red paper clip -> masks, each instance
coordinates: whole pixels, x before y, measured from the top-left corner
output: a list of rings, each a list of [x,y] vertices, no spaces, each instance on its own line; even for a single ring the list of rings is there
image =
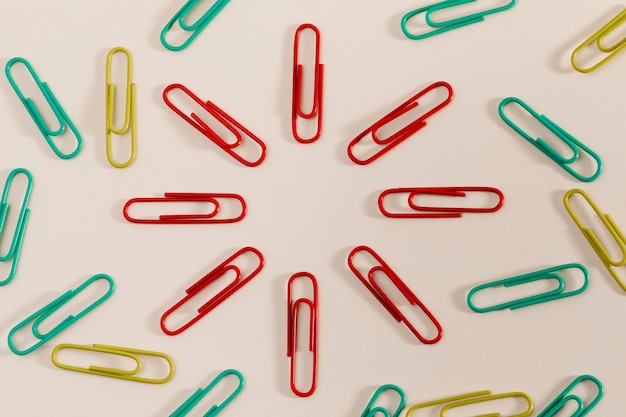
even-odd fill
[[[231,256],[199,280],[186,290],[187,295],[164,313],[161,318],[160,323],[161,328],[166,335],[175,335],[180,334],[198,321],[230,296],[257,275],[264,265],[264,259],[262,254],[256,249],[252,247],[244,247],[236,252]],[[199,314],[195,316],[189,321],[177,329],[169,330],[165,325],[165,321],[167,317],[209,285],[227,273],[229,271],[234,271],[237,277],[223,289],[197,310]],[[246,253],[254,253],[258,258],[258,266],[246,276],[242,278],[241,268],[232,262],[232,261]]]
[[[318,297],[317,282],[314,276],[307,272],[300,272],[293,275],[288,282],[288,335],[287,356],[291,358],[290,363],[290,385],[293,392],[300,397],[308,397],[315,391],[317,380],[317,344],[318,322]],[[310,318],[309,327],[309,349],[312,353],[313,357],[311,385],[307,391],[302,391],[297,388],[296,383],[296,368],[295,364],[297,335],[298,310],[301,304],[305,304],[308,306]],[[294,301],[292,297],[292,286],[294,281],[302,278],[309,279],[312,285],[313,295],[312,299],[301,297]]]
[[[366,246],[358,246],[351,251],[348,257],[348,265],[353,272],[378,300],[398,322],[403,322],[422,343],[429,344],[433,344],[439,341],[443,335],[443,331],[438,321],[424,305],[380,256],[370,248]],[[398,307],[393,303],[387,294],[385,294],[377,283],[374,277],[375,273],[384,273],[390,280],[402,293],[411,305],[417,305],[426,315],[437,329],[437,335],[432,339],[427,339],[421,335],[402,313]],[[378,262],[378,265],[370,268],[367,274],[367,278],[360,273],[354,265],[353,258],[357,253],[362,251],[366,252]]]
[[[324,65],[319,63],[320,47],[320,33],[316,26],[307,23],[299,26],[295,33],[294,44],[293,83],[292,106],[292,131],[295,139],[301,143],[310,143],[315,141],[321,136],[322,122],[322,100],[323,70]],[[304,29],[309,29],[313,31],[315,35],[315,60],[314,69],[315,73],[313,91],[313,101],[310,112],[303,111],[301,106],[302,94],[302,81],[303,65],[298,63],[299,38],[301,33]],[[297,118],[312,119],[317,117],[317,124],[316,133],[310,138],[302,138],[297,131]]]
[[[452,218],[461,217],[463,213],[485,213],[494,212],[498,210],[502,207],[504,200],[503,194],[499,189],[490,187],[428,187],[424,188],[398,188],[385,190],[380,195],[378,199],[378,206],[380,211],[384,216],[392,218]],[[423,206],[415,203],[417,196],[421,194],[436,195],[455,197],[465,197],[467,192],[480,192],[493,193],[498,196],[498,202],[495,206],[486,208],[442,207]],[[391,194],[408,194],[407,203],[409,208],[415,212],[391,212],[385,208],[384,203],[385,197]]]
[[[426,120],[451,102],[453,94],[452,88],[447,82],[440,81],[432,84],[415,95],[368,128],[351,141],[348,147],[348,155],[353,162],[360,165],[365,165],[370,163],[377,159],[389,151],[422,128],[427,124]],[[439,87],[442,87],[448,90],[448,95],[445,100],[409,124],[388,137],[381,139],[378,134],[378,130],[411,110],[416,108],[419,104],[417,100],[432,90]],[[370,133],[373,142],[378,145],[387,145],[365,159],[360,159],[355,156],[352,148]]]
[[[164,197],[144,198],[134,198],[127,201],[123,208],[123,216],[130,222],[137,223],[160,224],[189,224],[212,223],[232,223],[237,222],[244,218],[247,209],[245,201],[240,195],[223,193],[164,193]],[[169,214],[161,215],[156,219],[141,219],[131,217],[128,212],[132,204],[145,202],[191,202],[209,203],[212,206],[209,212],[202,214]],[[220,201],[225,200],[237,200],[241,207],[239,214],[233,217],[222,218],[218,216],[220,209]]]
[[[266,155],[266,147],[263,141],[210,101],[204,102],[187,88],[180,84],[173,84],[166,87],[163,92],[163,98],[165,102],[171,109],[235,159],[247,166],[252,167],[260,165],[263,161]],[[183,112],[170,101],[168,94],[172,89],[180,89],[185,93],[230,131],[235,136],[236,140],[231,143],[221,137],[205,122],[193,111],[189,116]],[[236,149],[243,145],[243,134],[258,144],[261,150],[259,158],[253,161],[249,161],[236,152]]]

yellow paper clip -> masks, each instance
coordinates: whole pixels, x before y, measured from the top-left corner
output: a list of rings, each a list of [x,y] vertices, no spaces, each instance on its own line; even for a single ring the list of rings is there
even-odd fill
[[[445,404],[440,411],[440,416],[444,417],[450,409],[467,405],[506,398],[520,397],[527,401],[528,406],[526,410],[518,414],[511,415],[506,417],[525,417],[530,415],[533,410],[533,403],[531,399],[526,393],[520,392],[512,392],[501,394],[491,394],[491,390],[484,390],[475,392],[453,396],[441,399],[414,405],[408,409],[405,417],[410,417],[416,410]],[[483,414],[479,417],[505,417],[496,411],[495,413]]]
[[[579,72],[588,73],[593,71],[602,66],[626,47],[626,38],[623,38],[618,42],[608,47],[603,45],[604,39],[626,21],[626,7],[624,10],[603,26],[580,45],[572,52],[571,59],[572,66]],[[577,64],[576,59],[577,55],[584,49],[588,47],[595,42],[599,50],[600,51],[609,54],[594,65],[584,68]]]
[[[591,246],[600,258],[605,266],[623,290],[626,291],[626,284],[618,276],[614,268],[626,265],[626,239],[609,214],[603,214],[599,208],[583,190],[577,189],[573,189],[566,192],[564,196],[564,204],[566,209]],[[585,226],[572,208],[569,200],[573,194],[580,194],[587,202],[605,226],[615,241],[623,255],[621,260],[617,261],[611,258],[608,252],[600,242],[595,233],[589,228]]]
[[[120,168],[124,168],[130,165],[134,162],[136,154],[136,86],[132,81],[132,57],[129,51],[122,47],[115,47],[108,52],[106,63],[106,152],[108,160],[113,167]],[[117,53],[125,54],[127,61],[126,94],[124,123],[120,128],[116,128],[114,124],[114,98],[115,86],[111,81],[111,63],[113,56]],[[131,138],[130,149],[130,155],[127,161],[121,163],[116,161],[112,155],[111,134],[121,135],[127,133],[129,129]]]
[[[51,355],[51,359],[54,365],[60,368],[79,372],[122,379],[140,382],[158,384],[164,383],[172,379],[174,375],[174,364],[171,358],[167,355],[162,353],[136,349],[96,344],[90,346],[71,344],[60,344],[53,349]],[[64,349],[75,349],[121,356],[132,359],[136,364],[134,369],[127,370],[90,365],[89,367],[83,367],[64,364],[59,362],[57,358],[58,352]],[[148,378],[137,376],[143,366],[139,356],[150,356],[163,358],[169,365],[168,375],[161,379]]]

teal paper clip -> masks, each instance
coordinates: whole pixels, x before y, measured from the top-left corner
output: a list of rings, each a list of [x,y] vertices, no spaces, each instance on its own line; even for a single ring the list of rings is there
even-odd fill
[[[399,387],[393,384],[386,384],[381,386],[377,389],[368,403],[365,409],[361,415],[361,417],[376,417],[377,413],[381,414],[385,417],[398,417],[404,408],[406,403],[406,399],[404,391]],[[400,398],[398,406],[393,414],[387,409],[383,407],[379,406],[373,407],[379,397],[383,392],[388,390],[391,390],[397,392]]]
[[[506,123],[525,139],[536,147],[570,174],[580,181],[587,182],[593,181],[600,175],[602,167],[602,161],[598,155],[559,126],[543,115],[540,115],[531,108],[524,102],[518,98],[510,97],[501,101],[498,111],[501,118]],[[516,103],[563,141],[572,151],[572,156],[568,158],[561,155],[549,145],[541,138],[534,138],[529,135],[509,119],[504,112],[504,107],[511,102]],[[585,152],[596,161],[596,171],[590,176],[586,177],[572,169],[570,165],[579,160],[581,150]]]
[[[8,61],[5,67],[6,76],[9,82],[47,142],[57,156],[63,159],[69,159],[74,157],[79,153],[82,148],[82,137],[50,89],[47,83],[41,81],[28,61],[22,58],[17,57]],[[17,61],[25,66],[34,81],[46,99],[48,104],[59,122],[59,127],[56,131],[49,128],[32,99],[24,96],[11,75],[11,68]],[[63,134],[68,126],[73,133],[77,141],[76,148],[70,153],[64,153],[58,148],[53,139]]]
[[[244,384],[244,377],[239,371],[232,369],[221,372],[205,389],[199,389],[171,414],[170,417],[182,417],[187,415],[207,393],[211,391],[222,379],[230,375],[235,376],[239,381],[237,388],[219,405],[213,405],[202,417],[214,417],[234,399],[240,392],[243,388]]]
[[[6,254],[0,256],[0,262],[12,262],[8,277],[0,282],[0,286],[8,284],[15,276],[27,224],[30,213],[28,206],[33,180],[31,173],[27,170],[23,168],[17,168],[10,172],[6,181],[0,202],[0,239],[5,238],[5,223],[10,207],[7,201],[12,182],[17,174],[21,174],[25,175],[27,179],[27,183],[22,204],[19,213],[11,245]]]
[[[174,51],[179,51],[185,49],[213,19],[229,2],[231,0],[218,0],[210,7],[211,8],[192,24],[186,24],[185,19],[201,0],[188,0],[185,4],[170,20],[164,27],[160,35],[161,42],[165,48]],[[180,27],[180,28],[186,31],[192,32],[186,41],[177,46],[171,44],[167,42],[166,37],[167,34],[177,21]]]
[[[526,274],[508,278],[480,285],[470,290],[467,296],[467,302],[469,307],[475,312],[482,313],[509,308],[512,310],[575,295],[579,294],[587,288],[589,282],[587,269],[583,265],[576,263],[570,263],[541,270]],[[476,292],[490,288],[501,286],[508,287],[521,285],[541,280],[555,280],[558,284],[557,288],[542,293],[487,307],[478,307],[473,303],[472,299]],[[574,290],[564,292],[566,282],[558,272],[573,268],[577,268],[583,273],[584,279],[583,285]]]
[[[98,306],[112,295],[115,287],[114,282],[111,277],[105,274],[97,274],[88,279],[75,290],[70,290],[37,311],[13,327],[9,333],[8,338],[8,344],[11,351],[18,355],[25,355],[30,353],[37,349],[67,328],[75,322]],[[47,333],[43,334],[39,331],[40,324],[44,321],[64,305],[94,282],[101,279],[108,281],[109,288],[104,295],[100,296],[96,301],[75,315],[69,315]],[[13,340],[14,334],[32,321],[32,333],[34,337],[40,340],[30,347],[24,350],[20,350],[14,345]]]
[[[557,414],[570,401],[576,402],[577,408],[570,416],[582,417],[589,413],[594,406],[600,401],[603,395],[603,387],[600,381],[592,375],[581,375],[575,379],[542,411],[536,417],[551,417]],[[575,386],[584,381],[589,381],[596,385],[598,392],[595,398],[587,404],[579,396],[569,393]]]
[[[515,6],[517,0],[511,0],[505,5],[482,11],[461,17],[443,21],[435,21],[431,15],[438,11],[459,6],[477,1],[479,0],[445,0],[440,2],[424,7],[413,10],[404,15],[401,20],[401,29],[405,36],[411,39],[418,40],[443,33],[452,30],[483,21],[485,16],[507,10]],[[423,13],[427,24],[434,30],[420,34],[415,34],[410,32],[407,27],[407,23],[411,18]]]

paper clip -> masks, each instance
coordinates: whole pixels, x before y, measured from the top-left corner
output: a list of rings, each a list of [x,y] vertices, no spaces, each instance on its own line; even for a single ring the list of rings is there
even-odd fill
[[[8,338],[8,344],[12,352],[19,355],[25,355],[30,353],[37,349],[101,304],[113,294],[115,287],[114,282],[111,277],[105,274],[97,274],[88,279],[82,284],[74,290],[70,290],[43,307],[13,327],[9,333]],[[42,333],[38,330],[42,323],[81,292],[98,280],[103,280],[107,281],[109,287],[107,291],[95,301],[78,313],[69,315],[49,331],[46,333]],[[22,351],[16,347],[13,342],[13,338],[15,333],[31,322],[32,335],[40,340],[28,348]]]
[[[477,286],[470,291],[467,296],[467,302],[469,307],[475,312],[482,313],[509,308],[512,310],[579,294],[583,292],[588,286],[588,271],[583,265],[576,263],[570,263],[541,270],[526,274],[495,281]],[[552,289],[546,292],[507,302],[487,307],[478,307],[473,303],[472,298],[476,292],[490,288],[502,286],[509,287],[525,284],[541,280],[555,280],[558,284],[557,288]],[[579,289],[564,292],[566,283],[559,272],[564,270],[578,268],[583,274],[583,284]]]
[[[589,73],[599,68],[623,50],[626,45],[626,38],[622,39],[614,45],[607,47],[602,44],[605,38],[623,24],[626,17],[626,8],[607,23],[576,48],[572,53],[571,57],[571,61],[573,68],[582,73]],[[593,66],[584,68],[577,64],[576,60],[578,53],[592,44],[595,41],[599,51],[609,54]]]
[[[379,211],[386,217],[395,218],[457,218],[462,216],[462,213],[488,213],[497,211],[502,207],[504,200],[503,194],[499,189],[490,187],[427,187],[417,188],[413,187],[411,188],[402,188],[388,189],[384,191],[379,195],[378,202]],[[498,196],[498,203],[492,207],[481,208],[461,207],[443,207],[423,206],[415,203],[415,199],[420,195],[434,195],[456,197],[466,197],[467,192],[476,192],[493,193]],[[385,198],[391,194],[408,194],[407,205],[414,212],[391,212],[384,206]]]
[[[244,377],[239,371],[232,369],[221,372],[205,389],[199,389],[170,415],[169,417],[184,417],[199,403],[201,399],[209,393],[221,380],[230,375],[235,376],[238,380],[238,385],[234,391],[221,403],[218,405],[214,405],[202,416],[207,417],[214,417],[222,411],[240,392],[244,386]]]
[[[431,15],[436,12],[445,9],[452,8],[477,1],[478,0],[445,0],[437,3],[410,11],[402,17],[400,26],[402,31],[406,37],[415,40],[419,40],[445,32],[483,21],[485,16],[493,14],[507,10],[515,6],[517,0],[512,0],[505,5],[486,10],[461,17],[440,22],[434,21]],[[425,19],[428,26],[435,30],[421,34],[414,34],[409,31],[407,27],[408,20],[421,13],[425,13]]]
[[[441,399],[414,405],[408,409],[405,417],[410,417],[411,414],[420,409],[447,404],[440,409],[440,416],[445,417],[446,413],[451,409],[477,403],[491,401],[506,398],[514,398],[519,397],[524,399],[528,405],[526,410],[518,414],[512,415],[507,417],[525,417],[530,415],[534,409],[532,400],[525,392],[512,392],[501,394],[491,394],[491,390],[484,390],[475,392],[453,396]],[[482,417],[492,416],[505,417],[501,414],[497,412],[488,414],[481,414]]]
[[[451,102],[453,94],[452,88],[447,82],[440,81],[432,84],[403,103],[364,131],[351,141],[348,147],[348,155],[353,162],[360,165],[365,165],[370,163],[377,159],[411,136],[427,124],[426,120]],[[409,124],[388,137],[381,139],[378,135],[378,130],[418,106],[418,99],[431,91],[440,87],[445,88],[448,92],[447,98],[432,109]],[[352,148],[368,134],[371,134],[373,142],[378,145],[386,145],[380,150],[365,159],[360,159],[354,155]]]
[[[167,382],[173,378],[174,374],[174,364],[171,358],[167,355],[162,353],[143,350],[97,344],[90,346],[71,344],[60,344],[55,347],[51,354],[51,359],[54,365],[60,368],[73,371],[96,375],[109,377],[145,383],[160,384]],[[58,352],[64,349],[74,349],[120,356],[128,358],[135,362],[135,368],[128,370],[97,366],[91,365],[87,367],[83,367],[64,364],[59,362],[57,358]],[[138,375],[142,368],[142,364],[140,356],[147,356],[163,358],[169,365],[168,375],[160,379],[141,377]]]
[[[598,155],[559,126],[543,115],[540,115],[536,112],[524,102],[518,98],[510,97],[502,100],[499,106],[499,114],[503,121],[516,131],[520,135],[546,155],[578,180],[585,182],[590,182],[596,179],[600,175],[602,167],[602,161]],[[561,155],[548,144],[541,137],[535,138],[532,137],[509,119],[504,112],[504,107],[512,101],[520,106],[534,118],[547,128],[565,143],[572,151],[572,156],[568,158]],[[597,168],[593,175],[586,177],[572,169],[570,165],[579,160],[581,150],[585,152],[596,161]]]
[[[292,275],[288,282],[288,314],[287,337],[288,341],[287,352],[287,356],[290,357],[290,385],[293,392],[300,397],[308,397],[315,391],[317,380],[317,345],[318,323],[318,297],[317,280],[313,275],[307,272],[300,272]],[[312,374],[310,387],[305,391],[301,391],[296,385],[296,353],[298,318],[298,311],[302,303],[306,304],[309,311],[309,349],[313,355]],[[294,300],[292,292],[293,283],[299,279],[308,279],[311,283],[312,287],[313,297],[309,298],[302,297]]]
[[[592,375],[581,375],[573,380],[546,408],[537,415],[537,417],[551,417],[557,414],[570,401],[576,402],[577,408],[570,416],[575,417],[582,417],[589,413],[601,399],[603,395],[603,387],[600,381]],[[587,404],[579,396],[569,393],[575,386],[584,381],[589,381],[597,386],[598,393],[594,399]]]
[[[8,61],[5,67],[5,72],[8,80],[20,100],[23,104],[54,153],[60,158],[65,159],[69,159],[74,157],[79,153],[82,148],[82,137],[50,89],[47,83],[41,81],[28,61],[22,58],[17,57]],[[31,98],[25,98],[11,74],[11,67],[18,62],[22,63],[30,74],[33,80],[44,96],[47,102],[59,123],[59,128],[53,131],[47,124]],[[73,133],[77,142],[76,147],[71,153],[64,153],[58,148],[53,139],[61,135],[65,132],[67,126]]]
[[[187,88],[180,84],[173,84],[166,87],[163,92],[163,98],[166,104],[176,113],[230,155],[241,163],[247,166],[252,167],[260,165],[263,161],[266,155],[266,147],[263,141],[210,101],[204,102]],[[204,121],[197,114],[192,112],[190,116],[186,114],[172,103],[168,97],[168,92],[173,89],[177,89],[181,90],[198,104],[217,120],[234,135],[236,139],[233,143],[229,143],[221,137]],[[255,161],[249,161],[234,151],[243,144],[243,137],[242,133],[258,144],[260,148],[260,156]]]
[[[212,270],[186,290],[187,295],[164,313],[161,318],[160,323],[161,328],[166,335],[176,335],[181,333],[194,324],[247,283],[259,273],[264,264],[264,258],[260,251],[252,247],[244,247],[236,252]],[[165,324],[167,317],[212,283],[230,271],[234,271],[237,277],[223,289],[198,309],[198,314],[186,323],[176,329],[172,330],[168,329]],[[246,276],[242,275],[241,268],[232,262],[239,257],[247,253],[252,253],[258,257],[258,266]]]
[[[126,168],[134,162],[136,154],[136,86],[132,81],[132,57],[130,53],[127,49],[120,47],[115,47],[109,51],[107,55],[106,68],[106,152],[109,163],[116,168]],[[127,62],[126,94],[124,124],[119,128],[114,127],[114,98],[115,86],[111,81],[111,65],[112,57],[117,53],[125,54]],[[129,129],[131,137],[130,150],[130,156],[126,162],[116,162],[112,154],[111,134],[121,135],[127,133]]]
[[[219,193],[165,193],[164,197],[144,198],[134,198],[127,201],[123,208],[123,215],[127,221],[135,223],[160,224],[196,224],[219,223],[232,223],[237,222],[245,217],[247,207],[244,198],[237,194]],[[197,203],[207,203],[211,205],[211,210],[203,214],[164,214],[155,219],[132,218],[128,213],[131,205],[137,203],[151,203],[154,202],[180,203],[182,202]],[[239,212],[236,216],[224,218],[220,218],[219,214],[221,206],[220,202],[228,201],[235,200],[242,206]]]
[[[321,136],[322,122],[322,107],[323,85],[323,77],[324,65],[319,63],[320,47],[320,33],[317,27],[312,24],[307,23],[299,26],[295,32],[294,41],[293,87],[292,100],[292,131],[295,139],[301,143],[311,143],[317,140]],[[313,101],[310,112],[303,111],[301,103],[302,99],[302,91],[303,65],[298,63],[299,51],[299,39],[301,32],[306,29],[313,30],[315,37],[315,59],[314,70],[315,72],[313,90]],[[303,138],[299,135],[297,127],[297,118],[312,119],[317,117],[317,124],[316,133],[310,138]]]
[[[209,10],[193,23],[189,24],[185,23],[185,19],[202,0],[188,0],[183,6],[169,21],[164,27],[161,32],[160,37],[161,42],[164,47],[172,51],[179,51],[185,49],[229,2],[229,0],[218,0],[211,6]],[[182,30],[192,32],[186,41],[177,46],[167,43],[166,36],[169,31],[177,21]]]
[[[429,344],[433,344],[439,341],[444,333],[439,323],[433,315],[402,280],[380,256],[370,248],[366,246],[358,246],[351,251],[348,257],[348,266],[359,279],[387,310],[394,318],[398,322],[403,322],[410,330],[422,343]],[[384,293],[374,277],[376,273],[382,273],[399,289],[411,305],[417,305],[430,320],[437,330],[437,334],[433,339],[428,339],[421,335],[415,327],[410,323],[397,306],[393,303],[388,295]],[[359,272],[353,262],[353,257],[358,253],[363,251],[367,253],[377,261],[378,265],[371,268],[367,273],[367,278]]]
[[[0,255],[0,262],[6,262],[11,261],[11,267],[8,276],[4,280],[0,281],[0,286],[6,285],[14,278],[19,260],[27,223],[30,215],[30,210],[28,206],[33,180],[31,173],[27,169],[21,168],[16,168],[10,172],[6,180],[0,203],[0,238],[6,237],[6,220],[10,207],[8,201],[8,197],[12,182],[17,174],[22,174],[27,178],[27,183],[21,207],[19,213],[10,247],[5,255]]]
[[[626,291],[626,285],[617,274],[613,267],[620,267],[626,265],[626,238],[609,214],[603,214],[595,203],[583,190],[577,189],[573,189],[566,192],[564,196],[564,204],[566,209],[589,243],[613,277],[624,291]],[[581,220],[571,207],[569,200],[573,194],[580,194],[587,202],[605,226],[615,241],[619,249],[622,253],[622,259],[617,261],[611,258],[608,252],[602,245],[594,232],[583,224]]]
[[[385,417],[398,417],[405,406],[406,403],[406,399],[404,391],[396,385],[392,384],[386,384],[379,387],[372,396],[361,416],[362,417],[376,417],[377,412],[381,414]],[[378,398],[384,391],[395,391],[399,396],[399,404],[393,414],[386,408],[379,406],[373,407]]]

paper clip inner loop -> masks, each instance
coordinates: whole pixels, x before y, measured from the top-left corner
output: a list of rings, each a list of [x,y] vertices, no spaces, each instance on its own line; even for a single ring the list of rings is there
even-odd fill
[[[186,290],[187,295],[164,313],[160,320],[160,325],[163,332],[168,335],[176,335],[181,333],[194,324],[247,283],[259,273],[264,264],[264,258],[260,251],[252,247],[244,247],[236,252],[212,270]],[[208,301],[201,306],[198,310],[198,314],[177,329],[171,330],[166,327],[165,322],[170,314],[171,314],[209,285],[229,271],[234,271],[236,275],[235,279]],[[258,265],[250,272],[246,275],[242,274],[240,267],[233,263],[236,259],[250,253],[254,255],[258,258]]]
[[[608,36],[626,21],[626,8],[598,30],[581,44],[572,52],[571,61],[573,68],[582,73],[588,73],[593,71],[602,66],[620,52],[626,47],[626,38],[621,39],[621,40],[613,45],[606,47],[603,43],[606,37]],[[582,67],[577,62],[577,57],[580,52],[591,45],[591,44],[595,42],[600,52],[608,54],[597,63],[589,67]]]
[[[577,405],[577,410],[570,416],[582,417],[588,414],[602,398],[603,394],[603,386],[598,379],[591,375],[581,375],[573,380],[546,408],[537,415],[537,417],[551,417],[559,413],[560,410],[570,401],[574,401]],[[588,381],[596,386],[598,392],[595,398],[586,404],[578,395],[572,394],[570,392],[574,387],[584,381]]]
[[[105,274],[98,274],[91,277],[74,290],[70,290],[43,307],[13,327],[9,333],[8,338],[8,344],[12,352],[19,355],[25,355],[30,353],[39,348],[88,313],[100,305],[113,294],[115,287],[113,279],[109,276]],[[59,323],[46,333],[39,332],[39,328],[44,321],[88,287],[99,280],[105,280],[108,286],[107,291],[87,307],[78,313],[69,315]],[[39,340],[27,349],[21,350],[14,345],[13,340],[15,333],[30,323],[32,323],[31,329],[33,336]]]
[[[174,411],[169,417],[185,417],[200,401],[206,395],[220,382],[226,377],[231,375],[238,379],[238,384],[234,391],[228,395],[228,397],[218,405],[214,405],[202,416],[209,417],[214,417],[236,397],[244,387],[244,377],[239,371],[232,369],[221,372],[205,389],[199,389]]]
[[[216,0],[214,4],[201,17],[191,24],[185,23],[185,19],[202,0],[188,0],[183,6],[168,22],[161,31],[160,38],[162,45],[166,48],[173,51],[179,51],[185,49],[229,2],[231,0]],[[167,34],[176,22],[182,30],[191,32],[188,38],[180,45],[173,45],[168,42],[166,38]]]
[[[5,73],[8,80],[20,100],[23,104],[43,136],[53,151],[59,158],[68,159],[75,157],[82,148],[82,137],[50,89],[47,83],[41,81],[28,61],[20,57],[16,57],[8,61],[5,67]],[[29,73],[31,77],[43,95],[59,123],[59,128],[55,131],[49,127],[40,112],[31,98],[26,98],[17,85],[11,73],[12,66],[18,62],[23,64]],[[74,150],[69,153],[63,153],[59,148],[53,139],[62,135],[65,131],[68,126],[74,135],[76,140],[76,146]]]
[[[159,384],[167,382],[173,378],[174,374],[174,364],[171,358],[166,354],[144,350],[97,344],[90,346],[71,344],[60,344],[55,347],[51,354],[51,359],[54,365],[63,369],[96,375],[147,383]],[[60,351],[66,349],[74,349],[107,354],[121,356],[131,359],[135,364],[135,368],[129,370],[98,366],[91,365],[87,367],[74,366],[61,363],[57,358]],[[163,358],[168,364],[168,374],[163,378],[159,379],[140,377],[138,375],[142,368],[142,364],[140,356],[149,356]]]
[[[135,159],[136,153],[136,86],[132,81],[132,57],[129,51],[122,47],[115,47],[108,52],[106,62],[106,152],[109,163],[116,168],[124,168],[132,164]],[[116,53],[120,53],[126,56],[127,63],[126,92],[124,122],[121,127],[115,127],[114,120],[115,86],[111,81],[111,62],[113,57]],[[127,133],[129,129],[131,138],[130,145],[130,155],[127,161],[123,162],[117,162],[112,153],[111,134],[120,135]]]
[[[506,123],[525,139],[532,144],[556,163],[577,179],[584,182],[590,182],[595,180],[600,175],[602,167],[602,161],[598,155],[585,145],[559,126],[543,115],[540,115],[524,102],[518,98],[512,97],[503,99],[499,106],[499,114],[503,121]],[[540,137],[534,138],[524,131],[507,116],[504,111],[504,107],[513,102],[517,104],[523,108],[526,112],[547,128],[567,145],[572,151],[572,156],[568,158],[563,156],[559,153]],[[584,176],[570,167],[570,165],[578,161],[580,157],[581,149],[596,161],[597,168],[593,174],[589,176]]]
[[[318,357],[317,352],[318,316],[318,291],[316,278],[311,274],[307,272],[300,272],[293,275],[288,282],[288,329],[287,336],[288,340],[287,355],[290,359],[290,385],[293,392],[300,397],[307,397],[313,394],[316,388],[317,380],[317,361]],[[309,388],[305,391],[298,389],[296,382],[296,367],[298,324],[298,312],[302,305],[307,305],[309,314],[309,338],[308,349],[313,353],[313,359],[311,377],[311,382]],[[293,293],[294,281],[305,279],[310,281],[312,288],[312,298],[301,297],[294,300]]]
[[[566,209],[591,246],[602,261],[605,266],[623,290],[626,291],[626,285],[618,275],[614,267],[620,267],[626,265],[626,238],[609,214],[603,214],[599,208],[595,203],[583,190],[577,189],[573,189],[566,192],[564,196],[564,204]],[[622,258],[619,260],[612,259],[608,252],[599,240],[595,233],[588,227],[586,227],[571,206],[570,200],[573,194],[578,194],[583,197],[610,233],[622,254]]]
[[[440,81],[432,84],[416,94],[386,115],[352,140],[348,146],[348,155],[353,162],[360,165],[365,165],[372,162],[388,152],[422,128],[427,124],[426,120],[431,116],[439,111],[444,107],[449,104],[452,99],[453,93],[452,87],[446,82]],[[418,99],[437,88],[444,88],[447,92],[447,97],[441,102],[421,116],[396,132],[385,138],[381,138],[378,131],[401,116],[419,106]],[[369,134],[373,142],[378,145],[386,145],[365,159],[358,158],[353,151],[354,146],[363,140]]]
[[[398,417],[405,406],[406,402],[406,397],[404,391],[396,385],[392,384],[386,384],[379,387],[372,396],[360,417],[376,417],[377,414],[381,414],[385,417]],[[374,405],[378,399],[385,391],[395,391],[399,396],[399,403],[396,409],[393,413],[384,407],[378,406],[374,407]]]
[[[426,307],[382,258],[370,248],[366,246],[358,246],[351,251],[348,257],[348,266],[359,279],[387,310],[394,318],[397,322],[403,322],[422,343],[429,344],[433,344],[439,341],[443,334],[442,328],[438,321]],[[405,298],[409,301],[411,305],[417,305],[433,324],[437,331],[437,334],[434,338],[428,339],[421,334],[408,320],[400,310],[382,290],[380,286],[376,281],[374,277],[376,273],[382,273],[400,290]],[[370,256],[375,259],[378,265],[370,268],[367,274],[367,278],[359,272],[353,261],[354,256],[360,252],[365,252]]]
[[[532,400],[526,393],[520,392],[512,392],[500,394],[491,394],[491,390],[483,390],[470,393],[453,396],[441,399],[414,405],[408,409],[405,417],[409,417],[415,412],[420,409],[446,404],[440,410],[440,416],[444,417],[450,409],[477,403],[497,400],[507,398],[523,398],[527,404],[527,409],[520,413],[508,417],[525,417],[530,415],[534,408]],[[485,417],[492,416],[506,417],[497,412],[488,414],[480,414]]]

